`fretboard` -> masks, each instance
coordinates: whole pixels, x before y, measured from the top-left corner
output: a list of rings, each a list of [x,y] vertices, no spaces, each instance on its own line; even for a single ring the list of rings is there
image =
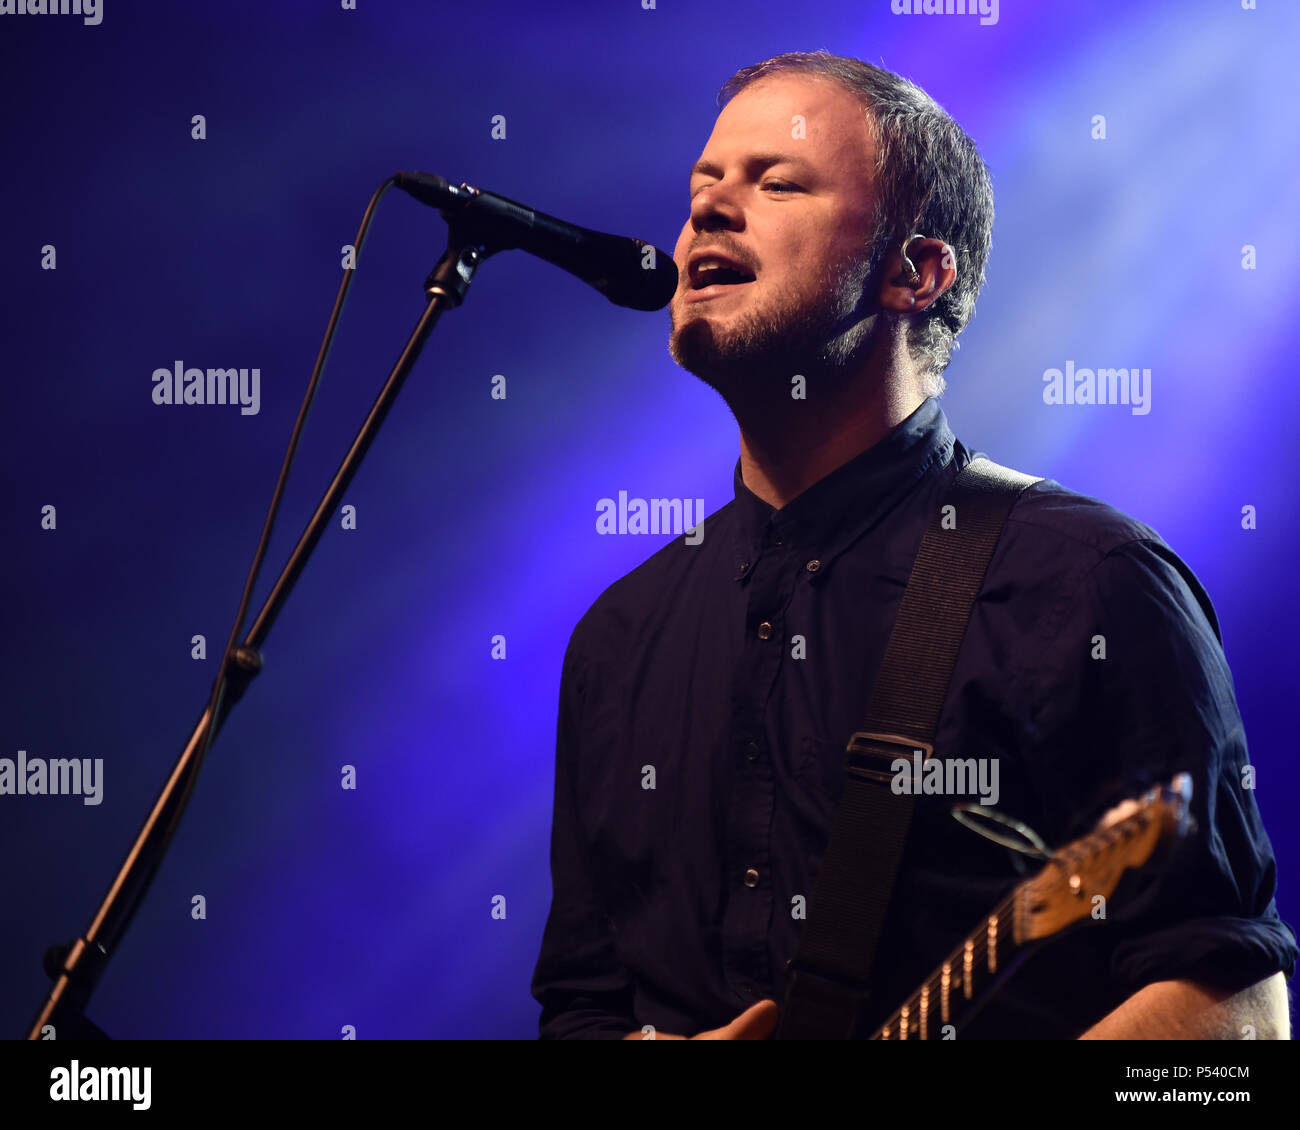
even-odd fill
[[[1020,948],[1013,929],[1013,912],[1017,891],[1013,891],[983,922],[883,1024],[870,1039],[884,1040],[919,1040],[954,1038],[957,1019],[965,1014],[975,1000],[1009,969]]]

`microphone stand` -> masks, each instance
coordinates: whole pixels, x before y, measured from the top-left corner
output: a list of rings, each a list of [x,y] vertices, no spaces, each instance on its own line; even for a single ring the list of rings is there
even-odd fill
[[[197,764],[230,712],[262,665],[260,649],[399,392],[442,312],[461,305],[480,263],[502,248],[486,237],[486,229],[449,217],[448,247],[424,283],[427,304],[382,389],[243,642],[224,658],[227,691],[204,711],[85,933],[70,943],[49,948],[43,965],[54,984],[27,1032],[27,1039],[109,1039],[84,1013],[86,1005],[161,864],[172,833],[193,788]]]

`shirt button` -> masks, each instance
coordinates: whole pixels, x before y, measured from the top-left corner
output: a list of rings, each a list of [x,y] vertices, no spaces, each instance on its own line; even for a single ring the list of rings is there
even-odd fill
[[[743,562],[738,565],[738,571],[742,574],[747,573],[751,566],[751,564],[748,560]]]
[[[750,742],[746,747],[745,753],[748,760],[752,762],[758,760],[760,755],[760,746],[755,742]]]
[[[819,571],[822,563],[817,559],[808,561],[805,567],[808,573],[815,573]]]
[[[746,871],[743,882],[747,887],[752,888],[756,886],[759,880],[759,875],[757,870],[751,868]]]
[[[757,627],[757,634],[760,639],[767,640],[773,635],[773,627],[770,622],[764,621]]]

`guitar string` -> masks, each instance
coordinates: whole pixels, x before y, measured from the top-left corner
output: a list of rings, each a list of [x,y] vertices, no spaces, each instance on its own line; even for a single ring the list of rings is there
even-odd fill
[[[971,950],[972,971],[986,972],[984,967],[988,954],[987,919],[997,917],[999,925],[997,936],[999,954],[1004,937],[1014,939],[1014,934],[1001,931],[1001,924],[1013,915],[1018,896],[1024,893],[1029,884],[1037,881],[1052,863],[1069,865],[1075,861],[1065,853],[1059,853],[1033,878],[1015,888],[1009,896],[986,916],[984,930],[977,927],[966,939],[973,942]],[[935,994],[942,992],[942,970],[931,976],[882,1022],[878,1024],[872,1038],[883,1039],[880,1033],[886,1028],[893,1029],[896,1037],[904,1006],[909,1009],[909,1037],[912,1031],[919,1031],[919,1009],[921,990],[928,987],[932,990],[930,1010],[933,1014]],[[964,975],[966,944],[964,940],[943,962]],[[1008,952],[1008,957],[1023,946],[1024,942],[1016,941]],[[959,984],[956,991],[963,992]]]
[[[880,1031],[886,1027],[893,1028],[900,1022],[903,1007],[909,1008],[909,1026],[913,1019],[919,1019],[920,988],[913,993],[876,1028],[877,1038]],[[978,940],[972,939],[972,934],[966,937],[973,941],[971,952],[973,974],[976,969],[982,969],[988,953],[987,928],[978,931]],[[1015,907],[1017,889],[985,917],[987,927],[987,919],[996,916],[1000,925],[1003,920],[1010,917]],[[963,978],[966,949],[964,941],[941,963],[950,965],[954,971],[961,970]],[[930,1010],[932,1014],[936,1009],[933,998],[942,991],[942,975],[941,971],[926,979],[921,988],[928,987],[932,988]],[[1000,953],[1003,938],[1013,938],[1012,934],[1004,933],[999,929],[998,946]],[[1008,956],[1022,945],[1017,942],[1008,952]],[[963,991],[958,985],[957,992]]]
[[[897,1030],[905,1007],[909,1012],[909,1036],[913,1017],[917,1016],[919,1032],[919,1007],[922,990],[927,988],[942,993],[942,964],[964,971],[966,956],[966,941],[974,941],[971,949],[972,971],[983,966],[988,954],[988,930],[976,928],[941,964],[940,972],[933,974],[876,1028],[872,1039],[883,1039],[881,1032],[887,1028]],[[1018,894],[1022,895],[1031,884],[1038,881],[1054,863],[1068,872],[1086,856],[1094,855],[1097,849],[1091,842],[1094,837],[1087,837],[1055,854],[1034,877],[1017,886],[1005,900],[986,916],[985,921],[996,916],[999,925],[1014,912]],[[1130,827],[1135,831],[1143,828],[1151,813],[1144,808],[1112,826],[1093,834],[1101,840],[1100,846],[1109,847]],[[999,930],[997,935],[1000,952],[1003,937],[1014,937]],[[1092,850],[1084,853],[1078,849],[1086,842]],[[1008,956],[1025,943],[1016,941]]]

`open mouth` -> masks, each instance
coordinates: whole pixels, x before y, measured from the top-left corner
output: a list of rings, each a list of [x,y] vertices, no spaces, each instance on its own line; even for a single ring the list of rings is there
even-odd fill
[[[703,290],[713,286],[723,287],[741,285],[754,281],[754,276],[738,268],[723,266],[707,266],[693,271],[691,279],[691,289],[695,291]]]
[[[704,256],[690,266],[686,298],[688,302],[720,296],[739,287],[755,281],[755,275],[740,265],[718,257]]]

